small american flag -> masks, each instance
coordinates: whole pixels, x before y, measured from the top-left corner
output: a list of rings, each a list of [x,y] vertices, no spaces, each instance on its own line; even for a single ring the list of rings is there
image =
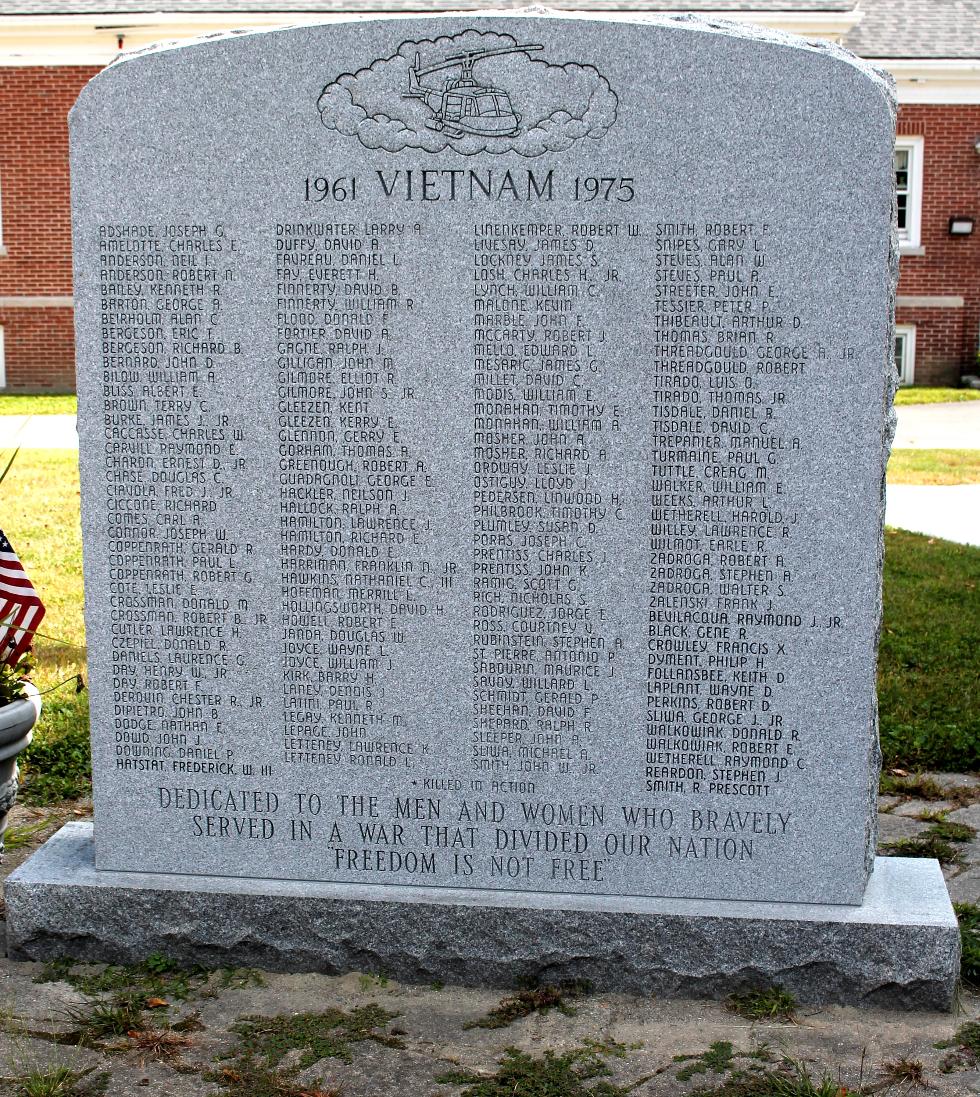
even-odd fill
[[[14,664],[31,645],[35,631],[43,618],[45,610],[18,557],[4,533],[0,529],[0,664]]]

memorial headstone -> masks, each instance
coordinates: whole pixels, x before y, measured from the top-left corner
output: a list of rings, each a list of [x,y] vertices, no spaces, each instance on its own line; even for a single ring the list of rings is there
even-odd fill
[[[162,939],[232,955],[231,938],[260,934],[248,896],[264,895],[265,959],[341,967],[372,957],[387,971],[496,978],[518,965],[584,967],[597,985],[724,989],[744,970],[811,971],[809,993],[948,1001],[956,959],[955,926],[937,865],[893,861],[874,867],[877,742],[875,689],[895,256],[892,227],[894,103],[885,77],[836,47],[689,19],[607,23],[574,18],[474,16],[462,19],[382,19],[235,36],[123,58],[88,84],[71,116],[78,371],[95,803],[95,868],[77,830],[61,835],[59,880],[42,880],[45,853],[13,883],[14,948],[36,956],[54,940],[24,897],[83,910],[73,894],[154,895],[152,926],[130,916],[118,950]],[[325,919],[321,944],[276,938],[268,910],[296,906]],[[853,955],[862,933],[904,942],[874,963]],[[755,941],[741,966],[730,955],[750,922]],[[517,927],[511,955],[499,942],[506,917]],[[594,939],[566,957],[562,936]]]

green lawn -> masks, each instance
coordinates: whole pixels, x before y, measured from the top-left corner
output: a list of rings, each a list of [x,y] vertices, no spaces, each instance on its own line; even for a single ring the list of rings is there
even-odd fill
[[[890,484],[953,485],[980,482],[980,449],[961,450],[955,449],[897,449],[892,451],[887,470],[887,479]]]
[[[30,415],[77,414],[77,397],[73,395],[0,395],[0,415]]]
[[[898,389],[895,396],[895,405],[900,406],[937,403],[960,402],[980,399],[980,390],[960,388],[911,386]]]
[[[34,647],[35,670],[33,678],[42,692],[85,670],[85,648],[77,455],[71,451],[21,450],[0,489],[3,527],[42,597],[47,611]],[[45,695],[41,721],[23,767],[30,780],[23,799],[43,803],[84,794],[87,790],[88,694],[76,694],[72,682]]]
[[[880,644],[878,686],[882,746],[886,765],[964,772],[980,769],[980,561],[980,550],[904,531],[888,530],[886,536],[883,627]]]
[[[879,696],[882,744],[886,765],[962,771],[980,770],[980,659],[980,550],[901,531],[887,530],[886,539],[883,625],[879,664]],[[23,450],[1,488],[3,525],[49,608],[36,647],[36,682],[43,691],[84,669],[85,643],[83,618],[77,457],[69,451]],[[75,695],[70,684],[46,696],[44,713],[24,767],[27,780],[24,800],[41,804],[86,792],[87,694]]]

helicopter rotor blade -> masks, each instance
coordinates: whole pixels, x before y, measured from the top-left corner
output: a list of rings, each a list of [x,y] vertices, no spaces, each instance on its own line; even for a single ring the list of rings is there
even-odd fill
[[[460,65],[472,65],[481,58],[515,52],[527,52],[543,50],[543,45],[537,44],[515,44],[517,45],[472,51],[446,58],[440,62],[422,69],[415,68],[417,78],[443,69]]]

